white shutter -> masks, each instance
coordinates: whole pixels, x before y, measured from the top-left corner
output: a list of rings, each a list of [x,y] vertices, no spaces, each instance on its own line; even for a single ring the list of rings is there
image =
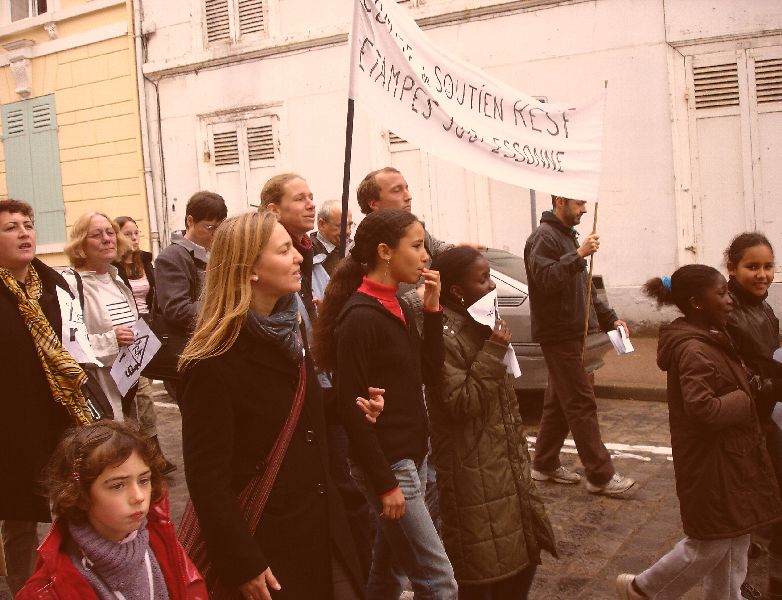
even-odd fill
[[[265,23],[264,4],[263,0],[237,0],[237,7],[239,28],[238,37],[265,31]]]
[[[205,0],[205,12],[206,32],[207,42],[212,43],[230,39],[229,0]]]
[[[217,132],[213,134],[213,146],[214,164],[217,166],[238,165],[240,161],[239,156],[238,134],[236,130],[231,131]]]
[[[693,77],[696,109],[723,107],[739,105],[739,95],[738,70],[735,60],[729,63],[693,67]]]
[[[757,101],[760,104],[782,101],[782,58],[768,58],[755,60],[755,74]]]
[[[250,162],[261,161],[275,160],[276,156],[276,143],[272,123],[262,125],[247,127],[247,137],[248,153]]]

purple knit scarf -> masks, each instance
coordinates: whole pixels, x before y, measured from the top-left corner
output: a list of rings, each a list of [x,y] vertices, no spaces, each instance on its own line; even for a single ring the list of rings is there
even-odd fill
[[[118,600],[117,592],[127,600],[169,600],[166,583],[158,562],[149,546],[149,534],[144,520],[135,534],[118,543],[107,540],[99,535],[88,523],[81,525],[69,523],[68,528],[72,538],[68,548],[68,553],[73,563],[85,579],[93,588],[100,600]],[[149,578],[144,558],[149,554],[153,582],[154,596],[150,597]]]

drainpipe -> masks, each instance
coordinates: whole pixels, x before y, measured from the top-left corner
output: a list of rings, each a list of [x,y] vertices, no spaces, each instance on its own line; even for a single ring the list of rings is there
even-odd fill
[[[142,13],[141,0],[130,0],[133,10],[134,36],[136,61],[135,59],[138,91],[139,108],[144,175],[148,207],[151,249],[154,257],[161,250],[161,243],[158,225],[159,221],[151,165],[149,137],[149,127],[147,111],[147,97],[145,79],[143,72],[143,65],[145,61],[145,54],[143,46],[142,19]]]

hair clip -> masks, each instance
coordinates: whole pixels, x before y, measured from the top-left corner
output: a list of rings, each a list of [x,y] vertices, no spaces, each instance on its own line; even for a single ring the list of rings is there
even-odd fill
[[[73,473],[72,471],[72,477],[74,481],[79,482],[80,480],[80,476],[78,472],[74,471]]]
[[[660,277],[662,284],[665,289],[670,291],[671,289],[671,277],[666,275]]]

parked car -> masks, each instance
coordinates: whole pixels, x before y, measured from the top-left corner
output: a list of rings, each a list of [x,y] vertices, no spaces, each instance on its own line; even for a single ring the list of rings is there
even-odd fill
[[[540,345],[532,341],[529,304],[527,300],[529,295],[525,265],[522,257],[503,250],[490,248],[483,251],[491,267],[491,275],[497,286],[499,314],[508,324],[512,333],[512,344],[522,371],[522,376],[514,380],[517,393],[541,392],[546,389],[548,376],[546,366]],[[603,358],[612,345],[607,335],[601,331],[588,334],[585,356],[585,365],[587,372],[593,372],[604,365]],[[601,275],[593,275],[593,281],[597,295],[605,301],[608,301]]]

